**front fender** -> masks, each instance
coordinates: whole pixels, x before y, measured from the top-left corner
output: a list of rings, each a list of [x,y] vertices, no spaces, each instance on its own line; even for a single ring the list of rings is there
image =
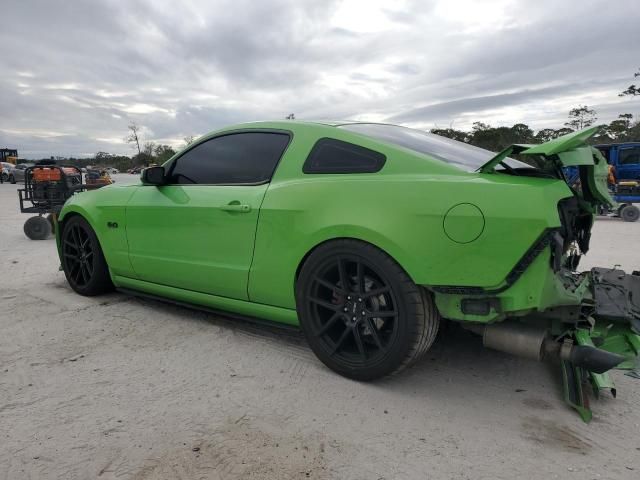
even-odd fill
[[[61,247],[60,237],[66,221],[73,215],[80,215],[87,221],[95,232],[112,275],[135,276],[129,260],[128,247],[126,235],[126,205],[138,186],[115,187],[115,186],[77,193],[69,199],[63,208],[59,216],[59,227],[56,233],[56,238],[59,255]]]

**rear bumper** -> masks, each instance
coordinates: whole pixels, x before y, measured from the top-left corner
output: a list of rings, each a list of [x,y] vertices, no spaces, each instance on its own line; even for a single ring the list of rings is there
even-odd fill
[[[631,370],[630,375],[640,378],[640,272],[628,274],[621,270],[600,268],[578,274],[560,270],[555,275],[542,254],[515,285],[494,297],[435,294],[438,303],[467,317],[485,318],[492,317],[494,321],[462,321],[464,327],[482,335],[484,346],[505,352],[538,360],[550,357],[561,362],[565,400],[588,422],[592,417],[584,384],[589,380],[596,395],[607,390],[615,397],[616,390],[613,380],[607,371],[613,368]],[[463,314],[464,304],[472,298],[476,301],[490,301],[482,314]],[[547,276],[535,277],[536,269],[546,267]],[[526,301],[537,304],[531,309],[519,309]]]

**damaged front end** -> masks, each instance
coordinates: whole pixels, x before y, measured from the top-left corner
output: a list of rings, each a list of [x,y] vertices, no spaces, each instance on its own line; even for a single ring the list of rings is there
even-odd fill
[[[595,268],[585,272],[577,272],[581,258],[589,249],[590,235],[595,213],[603,206],[614,207],[615,203],[609,194],[607,183],[608,165],[600,152],[586,144],[586,140],[597,132],[596,127],[564,136],[541,145],[515,145],[500,153],[480,169],[480,173],[494,173],[498,164],[506,168],[501,173],[509,173],[504,161],[510,155],[518,155],[540,171],[566,180],[574,195],[561,200],[558,205],[561,228],[548,229],[541,239],[533,257],[529,252],[523,257],[529,261],[519,269],[520,286],[514,281],[509,287],[512,297],[518,299],[518,288],[527,292],[524,283],[539,281],[540,300],[533,309],[508,309],[509,297],[498,290],[484,292],[494,294],[486,297],[480,291],[471,301],[480,305],[483,301],[502,306],[502,310],[491,310],[495,318],[483,323],[467,314],[463,326],[483,336],[483,345],[505,352],[538,360],[554,357],[561,366],[566,401],[578,411],[584,421],[592,419],[586,386],[590,385],[595,395],[608,390],[615,398],[616,388],[608,371],[614,368],[629,370],[631,376],[639,378],[640,334],[640,271],[629,274],[615,268]],[[472,292],[468,291],[456,297],[462,311]],[[567,169],[572,169],[574,181],[568,181]]]

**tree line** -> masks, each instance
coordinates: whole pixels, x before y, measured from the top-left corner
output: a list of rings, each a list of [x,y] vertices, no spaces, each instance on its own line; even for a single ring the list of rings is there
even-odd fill
[[[569,133],[594,125],[597,119],[595,111],[583,105],[572,109],[569,113],[569,121],[562,127],[557,129],[545,128],[536,132],[525,123],[518,123],[511,126],[494,127],[482,122],[474,122],[471,130],[467,131],[450,128],[435,128],[430,130],[432,133],[447,137],[492,151],[500,151],[513,144],[532,144],[543,143]],[[640,121],[634,121],[632,114],[624,113],[608,124],[601,124],[599,132],[588,141],[593,144],[604,144],[631,141],[640,141]]]
[[[494,127],[482,122],[474,122],[471,130],[459,130],[452,128],[436,128],[429,130],[433,133],[493,151],[500,151],[513,144],[530,144],[543,143],[558,137],[597,124],[597,112],[585,105],[580,105],[568,111],[568,119],[561,128],[544,128],[536,132],[525,123],[518,123],[511,126]],[[634,119],[633,115],[629,113],[623,113],[610,123],[606,124],[599,124],[599,132],[589,140],[593,144],[604,144],[631,141],[640,141],[640,121]],[[617,95],[635,97],[640,95],[640,87],[633,84]],[[634,74],[635,79],[640,77],[640,70]]]

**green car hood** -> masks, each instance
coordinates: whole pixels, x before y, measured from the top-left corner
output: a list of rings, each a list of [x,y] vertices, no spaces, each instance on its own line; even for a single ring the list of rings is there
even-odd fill
[[[589,138],[596,134],[598,127],[592,127],[565,135],[539,145],[527,145],[515,144],[502,151],[478,169],[482,173],[490,173],[511,154],[543,156],[552,160],[560,168],[575,167],[579,169],[583,198],[594,205],[601,204],[614,207],[615,203],[611,197],[607,186],[608,168],[606,160],[598,150],[586,143]]]

